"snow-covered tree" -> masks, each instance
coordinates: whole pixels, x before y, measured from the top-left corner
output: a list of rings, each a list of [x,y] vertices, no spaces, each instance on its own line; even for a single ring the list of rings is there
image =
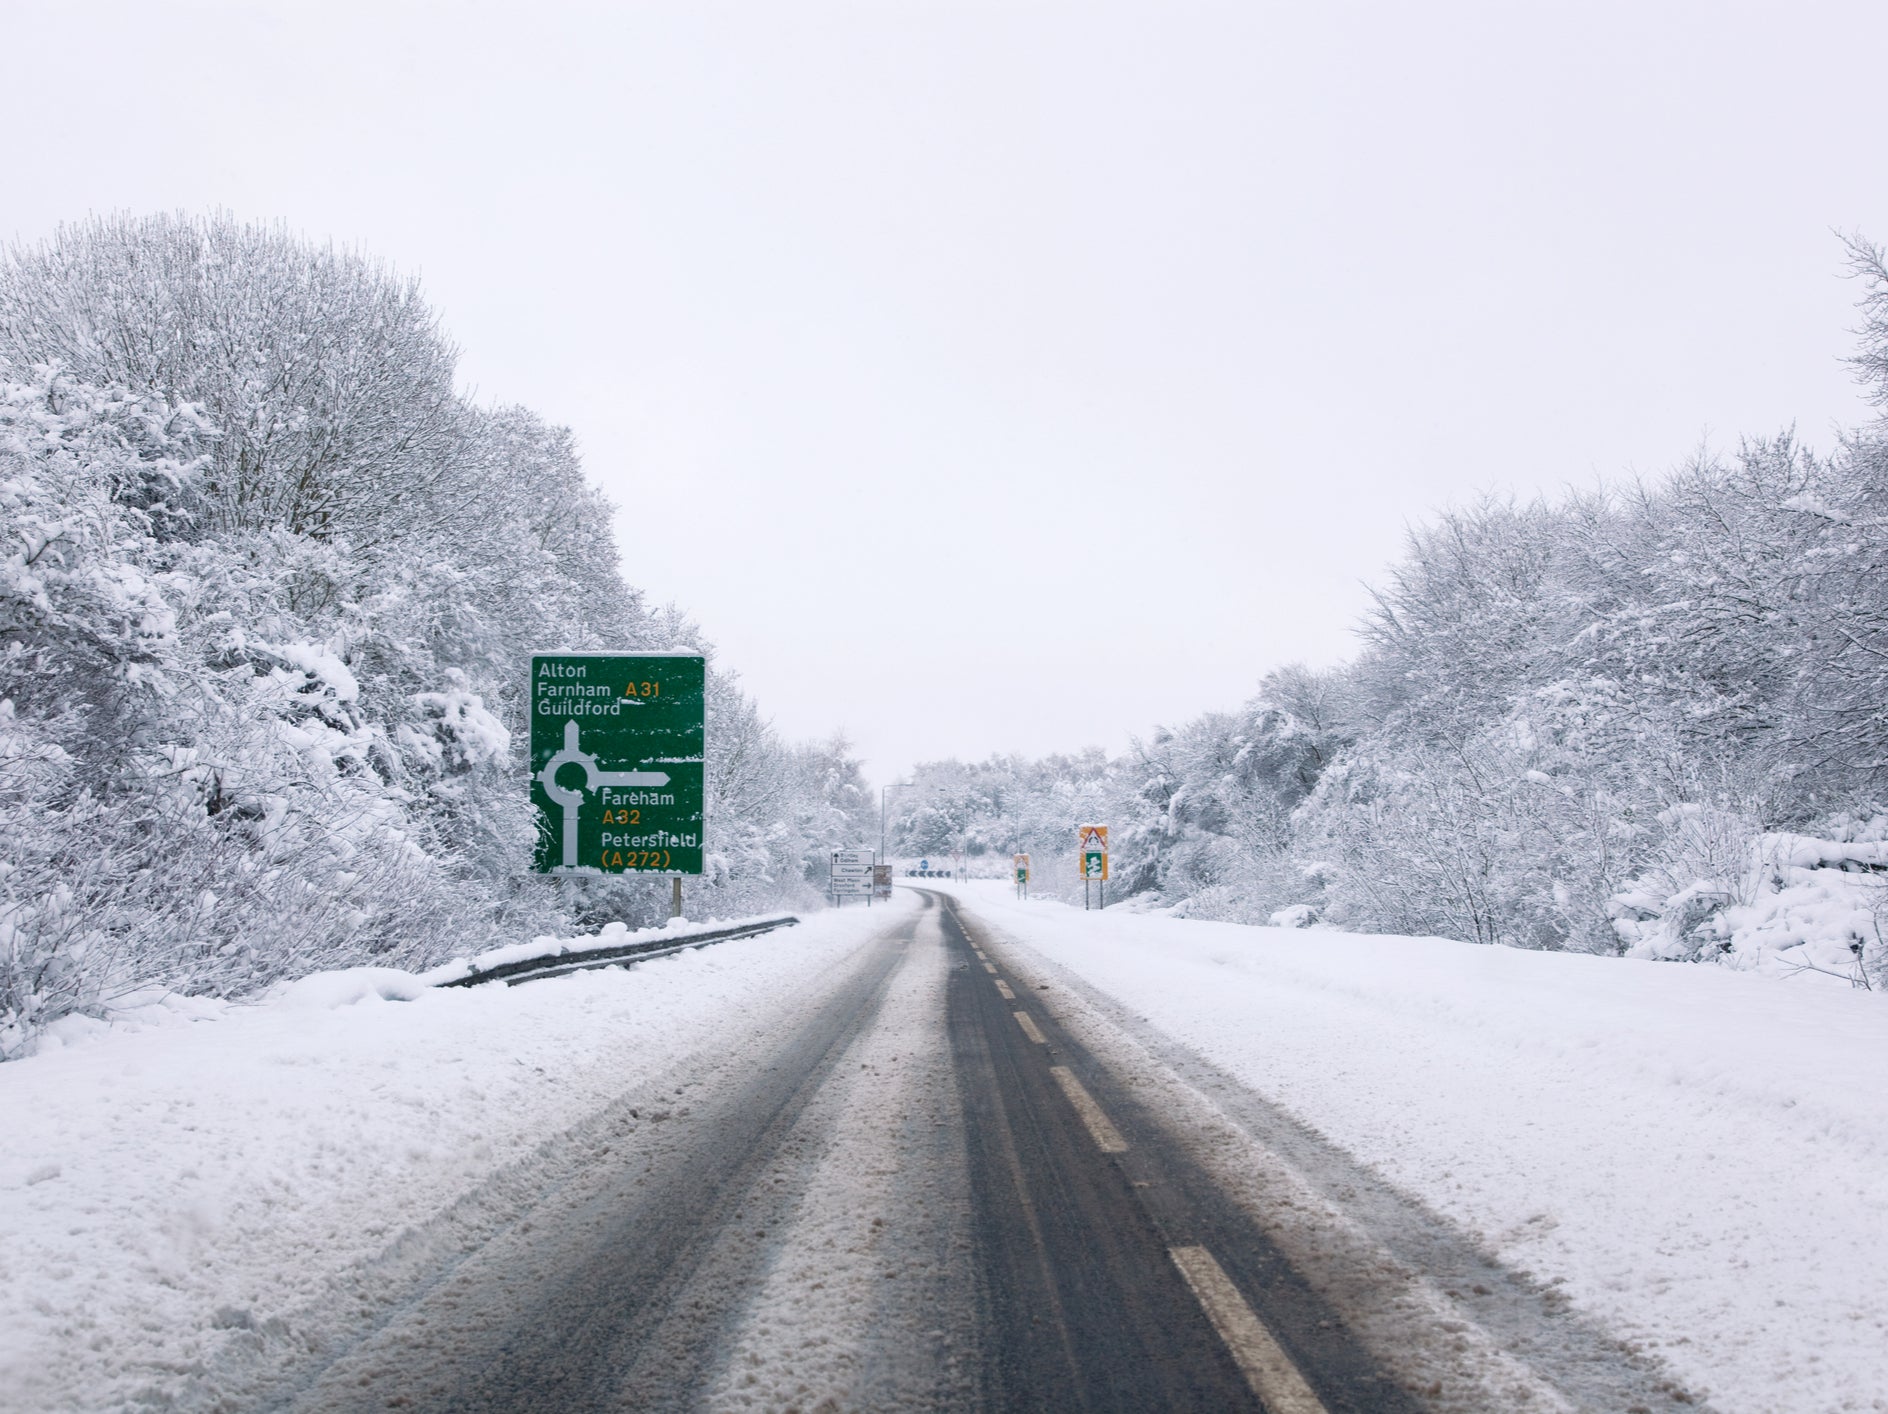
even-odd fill
[[[645,881],[558,885],[527,874],[536,823],[523,785],[528,654],[545,649],[665,648],[702,641],[679,612],[650,610],[620,575],[607,502],[585,480],[571,434],[520,408],[475,406],[454,389],[454,352],[415,284],[371,260],[228,217],[91,220],[0,260],[0,906],[0,1058],[19,1050],[45,1022],[154,986],[238,994],[311,969],[369,959],[412,964],[534,930],[657,915],[667,894]],[[693,888],[698,912],[806,901],[804,832],[790,788],[797,763],[728,674],[710,670],[708,877]]]
[[[1402,558],[1384,573],[1354,661],[1332,672],[1278,671],[1246,706],[1159,729],[1120,760],[1058,771],[1048,762],[935,763],[922,773],[935,797],[904,808],[909,842],[1018,838],[1056,792],[1102,783],[1082,812],[1112,824],[1117,889],[1189,915],[1444,935],[1519,946],[1807,967],[1875,983],[1888,967],[1884,839],[1888,829],[1888,417],[1817,455],[1790,433],[1744,442],[1732,456],[1700,455],[1665,479],[1526,502],[1492,498],[1444,511],[1411,531]],[[1888,410],[1888,260],[1859,239],[1848,250],[1863,291],[1857,374],[1876,405]]]

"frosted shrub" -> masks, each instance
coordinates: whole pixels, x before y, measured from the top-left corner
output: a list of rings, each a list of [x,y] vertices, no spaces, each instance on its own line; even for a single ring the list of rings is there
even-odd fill
[[[1817,834],[1756,831],[1750,818],[1691,807],[1669,813],[1674,827],[1663,861],[1618,896],[1619,929],[1635,956],[1665,960],[1706,961],[1784,974],[1819,973],[1873,989],[1881,984],[1888,951],[1881,924],[1888,915],[1888,817],[1837,817],[1823,822]]]
[[[1721,928],[1722,915],[1731,905],[1749,902],[1760,886],[1753,849],[1761,832],[1758,820],[1748,813],[1693,802],[1671,806],[1657,814],[1658,835],[1646,852],[1648,866],[1610,900],[1616,930],[1631,955],[1669,960],[1713,959],[1730,948]]]

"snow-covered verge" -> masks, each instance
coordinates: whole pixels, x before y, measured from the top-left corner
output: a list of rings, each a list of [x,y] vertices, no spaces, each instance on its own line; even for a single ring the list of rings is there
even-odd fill
[[[164,1392],[206,1365],[228,1337],[314,1300],[338,1277],[618,1096],[661,1081],[706,1046],[724,1051],[816,998],[831,968],[856,951],[892,915],[879,909],[818,913],[798,927],[675,955],[625,970],[599,970],[513,988],[432,989],[398,969],[353,969],[300,980],[249,1006],[193,1000],[150,1004],[114,1027],[67,1022],[37,1055],[0,1067],[0,1411],[111,1410]]]
[[[1807,974],[1792,984],[1719,968],[1477,946],[1437,939],[1250,927],[1018,902],[1005,885],[954,886],[996,928],[1241,1080],[1476,1237],[1502,1262],[1553,1286],[1620,1336],[1649,1350],[1721,1411],[1888,1410],[1888,1093],[1888,1020],[1877,998]]]

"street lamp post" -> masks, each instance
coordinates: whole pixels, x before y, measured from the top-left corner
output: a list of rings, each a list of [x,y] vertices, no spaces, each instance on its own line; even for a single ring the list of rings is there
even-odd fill
[[[878,860],[881,864],[886,862],[886,823],[887,819],[886,806],[889,789],[909,787],[917,783],[913,781],[890,783],[881,787],[881,839]]]

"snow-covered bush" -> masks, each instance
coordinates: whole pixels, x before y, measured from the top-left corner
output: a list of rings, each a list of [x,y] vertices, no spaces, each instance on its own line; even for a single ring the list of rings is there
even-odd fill
[[[1888,912],[1888,816],[1832,818],[1815,835],[1753,832],[1749,820],[1712,819],[1707,812],[1688,811],[1675,837],[1685,844],[1614,899],[1618,929],[1633,956],[1666,960],[1707,961],[1788,975],[1808,971],[1844,979],[1872,989],[1888,982],[1888,944],[1881,929]]]

